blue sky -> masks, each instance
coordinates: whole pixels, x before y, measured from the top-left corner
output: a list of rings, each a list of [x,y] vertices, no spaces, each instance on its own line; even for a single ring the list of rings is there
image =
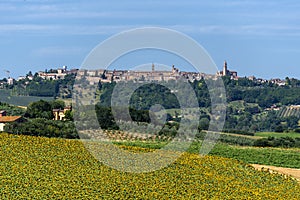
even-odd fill
[[[2,79],[5,75],[4,69],[10,70],[13,77],[25,74],[30,70],[34,72],[47,69],[60,67],[64,65],[71,67],[79,67],[84,59],[93,48],[108,37],[128,29],[149,26],[155,26],[175,29],[193,38],[206,49],[221,70],[224,59],[228,61],[229,68],[238,71],[240,76],[253,76],[267,78],[285,78],[286,76],[300,78],[300,1],[296,0],[277,1],[241,0],[218,0],[212,1],[192,0],[188,1],[176,0],[169,1],[149,0],[126,0],[120,1],[112,0],[108,1],[96,0],[63,1],[59,0],[0,0],[0,75]]]

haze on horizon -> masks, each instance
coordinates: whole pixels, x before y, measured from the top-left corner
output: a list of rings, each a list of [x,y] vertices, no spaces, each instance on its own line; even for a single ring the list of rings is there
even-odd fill
[[[0,78],[6,77],[5,70],[9,70],[13,77],[24,75],[29,71],[35,72],[47,69],[61,67],[65,65],[71,68],[78,68],[91,50],[97,45],[109,37],[122,31],[134,28],[153,26],[173,29],[181,32],[193,38],[207,50],[220,70],[224,61],[227,60],[229,69],[237,71],[240,76],[253,76],[265,78],[285,78],[286,76],[300,78],[299,68],[300,64],[298,57],[300,50],[300,2],[296,0],[279,1],[271,0],[267,1],[249,0],[226,0],[204,1],[193,0],[185,1],[176,0],[172,1],[145,0],[115,1],[94,0],[88,1],[80,0],[76,1],[40,0],[0,0],[0,50],[1,54],[0,65]],[[143,63],[161,63],[169,66],[173,64],[180,68],[184,64],[175,62],[166,56],[162,62],[150,59]],[[123,66],[133,66],[128,62],[124,62]]]

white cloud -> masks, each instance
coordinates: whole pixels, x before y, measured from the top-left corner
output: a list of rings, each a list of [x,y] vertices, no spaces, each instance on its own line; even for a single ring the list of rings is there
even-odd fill
[[[111,15],[110,13],[100,12],[80,12],[61,11],[57,12],[52,12],[34,13],[24,15],[25,18],[33,18],[37,19],[46,18],[52,18],[50,19],[57,18],[63,19],[70,18],[82,18],[89,18],[106,17],[110,17]]]
[[[39,31],[44,31],[56,29],[59,26],[53,25],[47,25],[29,24],[0,24],[0,33],[10,33],[21,32],[34,31],[32,32]]]
[[[73,35],[107,35],[116,34],[122,31],[134,28],[145,27],[145,25],[79,25],[81,24],[75,25],[49,24],[50,25],[30,24],[0,24],[0,35],[10,35],[12,36],[20,34],[35,35],[56,35],[60,36]],[[177,30],[189,34],[205,34],[224,35],[267,36],[300,36],[300,26],[289,25],[273,24],[262,24],[228,25],[219,25],[215,24],[209,25],[166,25],[162,26],[160,25],[152,24],[146,26],[152,26],[163,27]]]
[[[64,47],[56,46],[52,46],[50,47],[44,47],[33,51],[32,54],[35,56],[43,57],[58,56],[64,56],[71,55],[75,56],[76,55],[80,55],[86,51],[85,49],[78,47]]]
[[[280,36],[300,36],[300,27],[298,26],[286,25],[276,25],[278,24],[273,25],[258,24],[254,25],[234,25],[236,26],[230,25],[207,25],[203,26],[199,25],[180,25],[170,26],[170,28],[188,33],[198,34],[202,34],[229,35],[237,35],[260,36],[275,36],[273,35]]]

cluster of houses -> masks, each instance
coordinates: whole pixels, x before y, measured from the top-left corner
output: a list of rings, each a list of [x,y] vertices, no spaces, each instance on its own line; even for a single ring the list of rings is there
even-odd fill
[[[184,78],[192,82],[196,80],[199,80],[205,77],[206,78],[214,79],[214,78],[222,76],[228,76],[234,80],[239,80],[238,71],[233,71],[228,69],[228,64],[224,60],[223,69],[215,74],[208,74],[196,72],[187,72],[181,71],[173,65],[171,70],[156,70],[154,64],[152,64],[152,69],[147,71],[121,70],[111,70],[99,69],[95,70],[75,69],[67,70],[67,67],[65,66],[56,70],[51,70],[47,72],[38,72],[38,76],[44,79],[54,79],[52,80],[63,79],[68,74],[76,74],[81,77],[85,77],[90,85],[94,85],[100,82],[107,82],[134,81],[164,81],[177,80],[181,78]],[[269,82],[282,86],[285,85],[285,80],[277,79],[271,79]],[[249,76],[248,79],[262,83],[266,83],[269,80],[253,77],[255,76]]]
[[[76,74],[78,71],[78,69],[73,69],[69,70],[68,71],[67,66],[63,66],[63,67],[56,70],[52,70],[52,69],[48,71],[40,71],[38,72],[38,76],[44,79],[51,80],[53,80],[64,79],[66,75],[71,74]]]
[[[80,77],[84,77],[91,85],[96,84],[100,81],[101,82],[110,82],[115,81],[113,82],[128,81],[164,81],[177,80],[181,78],[182,77],[184,77],[190,80],[200,79],[206,74],[202,74],[194,72],[180,72],[178,68],[177,68],[173,65],[171,70],[156,70],[154,64],[152,64],[152,69],[147,71],[141,71],[125,70],[106,70],[102,69],[96,70],[82,70],[78,71],[77,75]]]
[[[78,76],[85,77],[91,86],[92,85],[97,84],[99,81],[104,82],[108,82],[115,81],[113,82],[126,81],[131,81],[129,80],[138,81],[162,81],[177,80],[182,77],[187,79],[192,82],[196,80],[199,80],[205,77],[208,78],[215,78],[219,76],[229,76],[236,81],[239,77],[237,71],[232,71],[228,69],[227,63],[225,60],[222,70],[212,75],[203,73],[193,72],[187,72],[181,71],[173,66],[171,70],[156,70],[154,64],[152,66],[152,70],[145,71],[123,70],[109,70],[101,69],[97,70],[73,69],[68,70],[67,66],[63,66],[62,68],[40,71],[36,74],[40,77],[47,80],[53,80],[64,79],[66,75],[71,74],[77,74]],[[266,79],[257,78],[253,76],[249,76],[248,79],[262,83],[269,82],[282,86],[286,84],[285,80],[277,79],[266,80]],[[6,84],[10,85],[14,84],[14,79],[9,76],[5,83],[0,81],[0,89]],[[16,80],[21,80],[27,78],[32,81],[33,76],[21,76]]]
[[[223,71],[219,72],[216,74],[208,74],[196,72],[187,72],[181,71],[173,65],[171,70],[156,70],[154,64],[152,64],[152,69],[147,71],[121,70],[106,70],[102,69],[96,70],[85,70],[83,69],[78,71],[77,74],[79,77],[83,77],[92,85],[96,84],[100,81],[101,82],[110,82],[115,81],[113,82],[128,81],[164,81],[177,80],[181,78],[184,78],[192,82],[196,80],[199,80],[203,78],[209,78],[214,79],[219,76],[229,76],[233,79],[237,80],[238,76],[236,71],[229,71],[227,68],[227,63],[225,60]]]
[[[40,77],[43,79],[49,80],[53,80],[64,79],[66,75],[71,74],[76,74],[78,71],[78,69],[73,69],[69,70],[68,71],[67,66],[63,66],[62,68],[46,70],[37,72],[38,77]],[[6,78],[6,80],[0,80],[0,89],[5,87],[3,86],[5,85],[13,85],[15,82],[16,81],[25,80],[23,79],[28,79],[29,81],[33,80],[34,76],[32,75],[29,75],[25,76],[20,76],[15,80],[14,78],[10,77]]]

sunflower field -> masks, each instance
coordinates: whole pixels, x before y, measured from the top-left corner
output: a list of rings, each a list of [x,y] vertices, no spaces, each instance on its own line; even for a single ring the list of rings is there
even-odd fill
[[[72,140],[1,134],[0,139],[0,199],[7,199],[286,199],[300,199],[300,186],[295,180],[276,174],[271,174],[265,171],[257,171],[253,168],[243,163],[231,159],[212,156],[201,157],[196,154],[186,153],[174,163],[165,168],[153,172],[136,174],[117,171],[102,164],[90,155],[79,140]],[[125,150],[140,151],[148,151],[137,147],[119,146]]]

